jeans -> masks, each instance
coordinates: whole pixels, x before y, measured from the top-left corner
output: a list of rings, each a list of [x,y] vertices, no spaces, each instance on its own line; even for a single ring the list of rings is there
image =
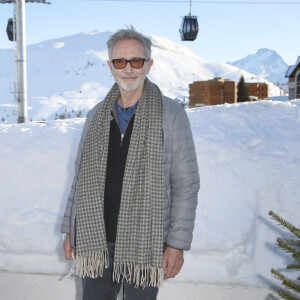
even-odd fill
[[[134,284],[130,284],[125,281],[118,283],[112,281],[113,264],[114,254],[114,243],[108,243],[109,261],[109,267],[104,269],[103,273],[103,277],[98,277],[94,279],[93,278],[85,277],[82,279],[83,293],[83,300],[117,300],[118,295],[122,285],[123,285],[123,291],[125,296],[124,300],[153,300],[157,299],[158,288],[151,287],[141,288],[142,287],[135,288]]]

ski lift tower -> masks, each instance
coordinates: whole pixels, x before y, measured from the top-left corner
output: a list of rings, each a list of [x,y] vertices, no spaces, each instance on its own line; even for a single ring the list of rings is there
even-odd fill
[[[15,5],[14,28],[14,35],[16,42],[16,67],[17,71],[16,86],[16,95],[18,106],[18,123],[22,123],[27,122],[27,73],[26,50],[26,38],[25,7],[25,3],[31,2],[32,3],[38,3],[49,4],[51,3],[44,0],[0,0],[0,4],[11,3]]]

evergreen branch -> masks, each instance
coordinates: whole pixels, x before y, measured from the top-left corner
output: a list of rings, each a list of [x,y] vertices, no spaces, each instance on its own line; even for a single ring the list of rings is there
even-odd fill
[[[299,247],[300,247],[300,240],[296,240],[283,238],[277,238],[277,241],[281,241],[280,242],[290,246]]]
[[[271,210],[268,214],[275,220],[283,227],[291,231],[299,240],[295,240],[283,238],[277,238],[277,245],[282,249],[287,252],[291,254],[296,261],[300,262],[300,230],[280,217]],[[275,269],[271,269],[272,274],[277,278],[281,280],[283,285],[288,289],[292,290],[295,292],[300,293],[300,285],[294,281],[291,280],[287,277]],[[300,300],[297,296],[297,299],[293,294],[288,291],[279,290],[277,293],[281,298],[288,300]],[[300,264],[296,263],[287,265],[287,269],[291,269],[300,270]],[[296,280],[300,280],[299,276]]]
[[[270,210],[269,215],[281,225],[285,228],[289,229],[291,232],[299,238],[300,238],[300,229],[296,228],[296,227],[285,220],[277,215],[277,214]]]
[[[289,293],[285,291],[280,290],[276,293],[282,298],[288,300],[299,300],[299,298],[295,298],[294,296]]]
[[[289,253],[294,254],[297,256],[300,256],[300,248],[298,249],[297,247],[288,245],[283,242],[280,238],[277,238],[277,245],[284,250]]]
[[[298,250],[297,248],[296,250],[293,254],[293,256],[295,259],[296,260],[300,262],[300,249]]]
[[[275,276],[277,278],[281,280],[282,280],[282,284],[286,287],[290,289],[292,289],[300,293],[300,285],[297,284],[279,272],[275,270],[272,267],[271,271]]]
[[[300,270],[300,264],[290,264],[285,268],[288,269],[295,269]]]
[[[293,253],[293,255],[292,255],[294,259],[300,262],[300,255],[297,251],[297,253]]]

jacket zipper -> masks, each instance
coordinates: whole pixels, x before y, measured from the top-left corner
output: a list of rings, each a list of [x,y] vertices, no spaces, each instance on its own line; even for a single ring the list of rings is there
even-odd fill
[[[119,125],[117,121],[117,123],[120,131],[121,138],[120,143],[120,147],[124,146],[123,145],[123,141],[128,127],[132,118],[135,113],[133,113],[129,120],[129,121],[125,129],[124,133],[122,133]]]
[[[124,146],[123,145],[123,141],[124,137],[126,130],[123,135],[121,132],[121,129],[120,131],[121,134],[120,147]]]

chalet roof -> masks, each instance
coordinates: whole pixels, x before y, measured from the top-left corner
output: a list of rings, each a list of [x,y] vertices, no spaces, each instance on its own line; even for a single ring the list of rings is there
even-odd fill
[[[45,0],[25,0],[26,3],[30,2],[33,3],[40,3],[49,4],[51,3]],[[15,3],[15,0],[0,0],[0,4],[3,3],[1,4],[10,3]]]
[[[300,56],[298,56],[297,60],[295,64],[296,65],[289,66],[285,75],[285,79],[286,78],[294,77],[297,70],[300,69]]]

